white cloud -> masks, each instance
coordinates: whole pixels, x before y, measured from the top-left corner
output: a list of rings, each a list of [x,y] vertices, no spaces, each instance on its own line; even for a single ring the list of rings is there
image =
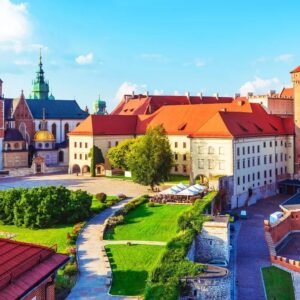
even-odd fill
[[[257,77],[255,77],[253,81],[248,81],[243,84],[240,88],[240,93],[243,95],[247,95],[248,92],[251,92],[255,94],[265,94],[269,92],[269,90],[278,90],[282,88],[282,84],[281,84],[279,79],[275,77],[270,79],[264,79]]]
[[[177,90],[176,90],[172,93],[176,96],[180,95],[179,91]]]
[[[163,95],[164,94],[164,90],[155,89],[153,92],[153,95]]]
[[[93,53],[89,52],[91,53],[85,54],[87,55],[82,55],[78,56],[75,60],[77,64],[82,65],[91,64],[93,61],[94,57]]]
[[[26,59],[18,59],[20,60],[15,60],[14,63],[15,65],[24,66],[34,65],[35,64],[31,61]]]
[[[0,42],[11,43],[22,40],[26,39],[30,35],[31,31],[31,26],[28,17],[27,7],[25,3],[15,4],[8,0],[0,0],[0,18],[1,22],[0,31]]]
[[[195,60],[195,66],[199,68],[203,67],[207,64],[206,63],[203,59],[197,58]]]
[[[282,54],[280,55],[276,57],[275,56],[275,61],[278,62],[289,62],[293,60],[294,56],[293,54]]]
[[[116,97],[115,95],[117,101],[121,101],[124,95],[132,94],[133,91],[136,94],[145,94],[147,90],[147,85],[145,84],[138,85],[138,84],[125,81],[121,84],[116,93]]]

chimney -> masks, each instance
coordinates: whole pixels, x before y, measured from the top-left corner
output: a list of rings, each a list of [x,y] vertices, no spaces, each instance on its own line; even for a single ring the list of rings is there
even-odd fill
[[[215,93],[214,95],[217,100],[219,100],[219,93]]]
[[[186,92],[185,95],[187,98],[190,104],[191,104],[190,99],[190,92]]]
[[[3,96],[3,88],[2,90],[3,84],[2,86],[3,82],[0,78],[0,98],[4,97]]]
[[[136,97],[135,96],[135,93],[133,89],[132,94],[132,98]]]
[[[248,92],[248,97],[253,97],[253,92]]]
[[[270,94],[271,97],[273,94],[276,94],[276,90],[270,90],[269,94]]]
[[[146,96],[149,97],[149,91],[146,91]]]
[[[240,97],[240,93],[235,93],[235,98],[236,98]]]
[[[200,98],[201,101],[203,97],[203,93],[201,91],[199,94],[198,92],[198,95]]]

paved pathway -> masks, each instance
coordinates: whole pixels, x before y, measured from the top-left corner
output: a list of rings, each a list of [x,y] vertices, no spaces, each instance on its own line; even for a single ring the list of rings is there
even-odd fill
[[[108,259],[105,251],[103,251],[105,245],[110,244],[126,244],[130,242],[134,244],[159,245],[166,245],[165,242],[150,241],[114,240],[102,240],[101,236],[103,232],[105,220],[126,204],[131,199],[127,199],[107,209],[89,221],[77,239],[77,252],[79,272],[79,278],[67,298],[69,300],[102,300],[141,299],[138,297],[121,297],[108,295],[109,290],[109,286],[106,285],[109,276],[111,276],[111,272]]]
[[[274,197],[262,200],[256,204],[247,208],[248,215],[248,219],[239,221],[241,226],[239,231],[237,243],[236,269],[237,291],[237,300],[256,300],[265,299],[262,279],[260,269],[266,266],[270,266],[270,262],[268,248],[265,240],[263,223],[264,219],[268,219],[269,215],[275,211],[279,210],[279,206],[287,196],[278,195]]]

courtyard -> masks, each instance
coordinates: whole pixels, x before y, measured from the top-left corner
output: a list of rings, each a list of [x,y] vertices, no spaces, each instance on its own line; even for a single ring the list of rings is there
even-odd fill
[[[300,259],[300,233],[292,233],[288,235],[279,247],[277,251],[278,255],[283,256],[281,257],[286,257],[290,259],[297,260],[299,261]]]

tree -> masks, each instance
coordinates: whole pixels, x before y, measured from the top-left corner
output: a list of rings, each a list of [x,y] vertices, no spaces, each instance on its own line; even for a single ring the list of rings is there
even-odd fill
[[[90,168],[91,176],[94,177],[96,176],[96,165],[99,164],[104,163],[104,158],[101,149],[94,145],[90,150],[89,155],[89,156],[91,159]]]
[[[131,146],[135,143],[135,139],[128,139],[121,141],[117,146],[113,147],[111,147],[108,151],[107,156],[111,165],[114,167],[118,168],[122,168],[124,170],[128,170],[128,155],[130,151]]]
[[[168,138],[163,127],[160,125],[153,128],[148,128],[145,135],[137,138],[130,148],[130,152],[128,154],[128,166],[132,174],[135,181],[144,185],[150,185],[152,190],[154,186],[168,179],[169,174],[173,165],[173,156]]]

